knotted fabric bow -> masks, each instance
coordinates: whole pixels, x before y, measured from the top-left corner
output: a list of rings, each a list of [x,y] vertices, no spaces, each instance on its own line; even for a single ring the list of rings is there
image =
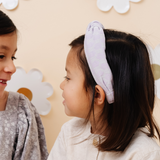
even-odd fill
[[[114,101],[113,81],[113,78],[112,73],[107,61],[106,56],[105,49],[106,51],[105,37],[103,29],[104,28],[102,24],[101,23],[97,21],[93,21],[88,25],[87,30],[85,36],[84,45],[84,49],[87,61],[92,74],[97,84],[102,87],[106,95],[106,100],[107,98],[108,103],[113,103]]]

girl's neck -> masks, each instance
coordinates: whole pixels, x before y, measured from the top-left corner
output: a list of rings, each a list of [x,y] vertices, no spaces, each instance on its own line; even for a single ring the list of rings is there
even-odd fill
[[[91,120],[89,120],[91,124],[91,132],[92,134],[96,134],[104,136],[108,136],[109,132],[109,127],[107,133],[106,131],[106,127],[108,126],[104,125],[102,127],[101,122],[97,122],[95,119],[95,122]]]
[[[5,110],[8,97],[8,94],[10,94],[6,91],[5,90],[3,94],[1,98],[0,96],[0,111],[4,111]]]

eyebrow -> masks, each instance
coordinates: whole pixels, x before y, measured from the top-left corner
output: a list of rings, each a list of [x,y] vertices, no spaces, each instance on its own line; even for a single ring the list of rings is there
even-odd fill
[[[70,71],[66,68],[65,67],[66,72],[70,73]]]
[[[16,47],[15,52],[18,50]]]
[[[10,50],[8,49],[10,48],[4,45],[0,45],[0,49]]]
[[[9,50],[9,47],[8,47],[4,45],[0,45],[0,49]],[[17,47],[15,50],[16,53],[17,49]]]

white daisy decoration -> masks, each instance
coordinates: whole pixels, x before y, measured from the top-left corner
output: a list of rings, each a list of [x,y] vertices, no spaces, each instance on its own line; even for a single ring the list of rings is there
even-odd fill
[[[152,49],[152,47],[148,46],[148,48],[150,55],[150,61],[152,65],[152,70],[154,75],[155,83],[155,93],[160,100],[160,44],[158,45],[157,45],[155,49]]]
[[[130,1],[133,2],[138,2],[142,0],[97,0],[97,5],[100,10],[105,11],[109,11],[113,6],[115,10],[119,13],[124,13],[128,11],[130,7]]]
[[[41,72],[37,69],[33,69],[26,73],[24,69],[20,67],[16,67],[16,71],[12,76],[11,80],[9,81],[8,81],[6,89],[8,91],[18,92],[24,94],[32,103],[37,109],[40,115],[46,115],[50,112],[51,108],[51,105],[49,101],[46,99],[49,97],[53,94],[53,88],[50,84],[46,82],[42,82],[43,76]]]
[[[15,9],[18,5],[18,0],[0,0],[0,5],[2,3],[4,7],[8,10],[10,10]]]

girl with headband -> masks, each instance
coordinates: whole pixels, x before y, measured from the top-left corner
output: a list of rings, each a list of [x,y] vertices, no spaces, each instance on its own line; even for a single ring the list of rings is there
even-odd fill
[[[153,117],[154,101],[154,80],[150,64],[148,51],[145,44],[138,38],[130,34],[106,29],[99,22],[95,21],[88,26],[85,36],[83,35],[77,38],[70,43],[71,49],[68,54],[66,62],[66,73],[65,80],[61,83],[60,87],[63,91],[62,97],[64,98],[63,104],[67,115],[76,117],[64,124],[54,145],[49,156],[48,160],[160,160],[160,149],[155,140],[155,136],[159,141],[160,135],[158,127],[155,122]]]
[[[10,18],[4,13],[0,10],[0,160],[47,160],[48,156],[48,152],[47,150],[43,126],[40,117],[35,108],[27,98],[23,95],[18,93],[10,92],[5,91],[5,87],[7,86],[7,81],[10,80],[12,76],[16,70],[14,63],[17,49],[17,34],[18,32],[16,27]]]

